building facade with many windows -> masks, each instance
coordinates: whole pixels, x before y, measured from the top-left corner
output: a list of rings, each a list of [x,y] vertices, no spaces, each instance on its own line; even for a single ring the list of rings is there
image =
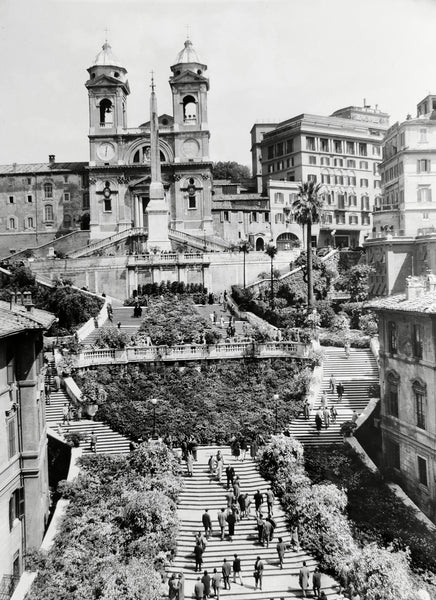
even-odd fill
[[[410,496],[430,518],[436,521],[436,355],[436,276],[428,275],[424,277],[412,277],[408,279],[406,293],[372,301],[369,306],[377,312],[379,319],[381,407],[381,422],[384,466],[392,470]]]
[[[264,188],[269,179],[300,182],[312,180],[322,185],[322,194],[324,198],[324,209],[317,242],[321,246],[331,245],[355,247],[362,244],[372,227],[372,209],[379,197],[381,184],[378,167],[381,157],[381,143],[388,126],[388,115],[377,109],[367,107],[348,107],[337,111],[328,117],[306,114],[302,114],[278,124],[273,128],[268,124],[255,124],[251,131],[252,140],[253,176],[259,179],[260,174]]]
[[[0,302],[0,406],[2,417],[0,432],[0,592],[7,595],[15,585],[23,570],[23,560],[27,549],[39,547],[43,539],[49,512],[49,497],[47,451],[47,433],[45,419],[43,360],[43,331],[49,328],[56,318],[52,314],[33,308],[29,297],[25,306]]]

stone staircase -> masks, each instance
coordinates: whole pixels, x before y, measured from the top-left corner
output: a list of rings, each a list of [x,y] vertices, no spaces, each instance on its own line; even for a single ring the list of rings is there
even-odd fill
[[[285,555],[284,568],[280,571],[276,547],[278,536],[283,537],[285,542],[289,542],[290,538],[285,515],[276,499],[273,516],[277,524],[273,540],[267,548],[258,543],[253,494],[258,490],[264,493],[270,485],[259,475],[255,462],[250,457],[240,462],[231,456],[229,447],[201,447],[198,451],[198,462],[194,463],[193,477],[185,477],[185,484],[179,500],[178,513],[180,524],[177,553],[173,562],[168,568],[168,574],[184,572],[185,580],[185,598],[192,598],[196,578],[206,570],[211,576],[215,567],[220,574],[224,557],[232,564],[235,552],[240,558],[244,586],[234,582],[231,575],[231,590],[221,589],[221,597],[230,600],[281,600],[301,597],[301,591],[298,584],[298,573],[305,559],[311,572],[317,564],[315,559],[303,551],[288,550]],[[221,484],[209,475],[207,460],[220,449],[224,457],[225,466],[232,464],[241,481],[241,493],[248,493],[252,500],[251,516],[236,523],[233,542],[226,537],[221,542],[217,516],[218,511],[225,507],[226,479],[224,471]],[[203,555],[202,573],[195,573],[195,562],[193,554],[196,533],[203,530],[201,518],[206,507],[212,519],[213,530]],[[253,568],[257,556],[261,557],[264,563],[263,590],[254,590]],[[323,588],[329,599],[336,598],[335,581],[324,574],[322,580]],[[263,506],[263,515],[267,515],[266,500]]]
[[[63,389],[56,391],[53,381],[53,377],[51,373],[46,376],[46,382],[51,386],[50,400],[50,404],[45,406],[45,412],[47,425],[59,433],[63,435],[67,433],[81,433],[87,437],[80,444],[83,448],[83,454],[87,454],[91,453],[89,437],[93,431],[97,437],[96,453],[101,454],[122,454],[130,452],[130,441],[125,437],[114,431],[107,425],[102,422],[85,419],[77,421],[70,421],[70,425],[62,425],[63,419],[62,410],[65,403],[69,404],[69,398]],[[49,372],[53,370],[50,367]],[[49,366],[52,367],[53,363]]]
[[[121,323],[119,330],[129,336],[135,335],[139,329],[142,322],[141,318],[133,317],[133,307],[118,306],[120,307],[113,306],[113,311],[112,322],[108,319],[105,321],[102,327],[94,329],[81,343],[85,346],[92,346],[99,335],[99,329],[108,327],[111,328],[117,328],[117,323]],[[144,306],[143,311],[147,309]]]
[[[305,445],[323,445],[342,442],[340,427],[343,422],[351,419],[354,409],[359,414],[366,408],[370,396],[368,392],[370,386],[378,383],[378,369],[376,360],[369,349],[350,349],[350,355],[347,359],[343,348],[325,347],[324,352],[323,372],[324,374],[320,394],[311,411],[310,420],[305,420],[302,414],[289,425],[289,432]],[[335,423],[331,423],[328,429],[323,428],[319,437],[315,426],[315,412],[320,406],[321,393],[327,391],[328,406],[335,405],[338,415]],[[338,402],[336,391],[332,394],[329,389],[329,380],[332,373],[335,377],[337,382],[342,381],[345,391],[341,403]]]

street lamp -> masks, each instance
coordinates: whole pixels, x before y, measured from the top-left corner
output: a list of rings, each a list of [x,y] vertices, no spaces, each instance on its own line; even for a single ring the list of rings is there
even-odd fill
[[[159,401],[157,398],[153,398],[149,400],[153,406],[153,426],[152,439],[155,440],[159,438],[156,434],[156,407]]]
[[[274,433],[277,434],[278,413],[278,404],[279,396],[277,393],[273,395],[273,396],[275,408],[275,424]]]

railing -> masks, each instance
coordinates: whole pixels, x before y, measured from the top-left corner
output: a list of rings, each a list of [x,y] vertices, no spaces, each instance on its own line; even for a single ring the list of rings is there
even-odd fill
[[[366,239],[370,240],[373,239],[377,239],[388,238],[388,239],[396,237],[406,237],[404,230],[388,230],[390,231],[378,232],[372,232],[368,238]]]
[[[217,251],[229,250],[230,244],[226,244],[225,242],[213,241],[208,240],[204,238],[187,233],[183,231],[172,229],[168,229],[168,236],[172,239],[179,241],[185,241],[196,247],[201,248]]]
[[[147,233],[147,229],[140,227],[135,227],[117,233],[105,238],[96,241],[90,244],[83,248],[74,251],[68,254],[68,258],[78,258],[89,254],[108,245],[112,244],[127,238],[136,235],[143,235]]]
[[[135,266],[139,264],[160,264],[177,263],[175,264],[188,263],[193,264],[204,263],[209,264],[210,261],[208,257],[203,254],[187,253],[189,254],[166,253],[168,254],[160,253],[154,254],[150,252],[149,254],[135,255],[128,256],[127,262],[127,266]]]
[[[253,357],[262,358],[278,357],[291,358],[310,358],[309,346],[298,342],[273,342],[259,343],[251,341],[234,342],[211,345],[184,344],[170,347],[166,346],[128,347],[120,350],[108,349],[85,350],[78,355],[76,366],[80,368],[96,365],[111,364],[125,364],[131,362],[154,362],[158,361],[169,362],[184,360],[206,360]]]
[[[18,584],[19,578],[13,575],[3,575],[3,576],[0,582],[0,600],[9,600],[11,597],[15,588]]]

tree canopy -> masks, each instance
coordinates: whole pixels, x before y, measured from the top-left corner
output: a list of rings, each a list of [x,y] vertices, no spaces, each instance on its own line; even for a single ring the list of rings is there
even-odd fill
[[[249,167],[240,164],[235,161],[217,161],[219,162],[213,163],[212,172],[214,179],[228,179],[234,182],[241,182],[244,180],[251,178],[251,172]]]

